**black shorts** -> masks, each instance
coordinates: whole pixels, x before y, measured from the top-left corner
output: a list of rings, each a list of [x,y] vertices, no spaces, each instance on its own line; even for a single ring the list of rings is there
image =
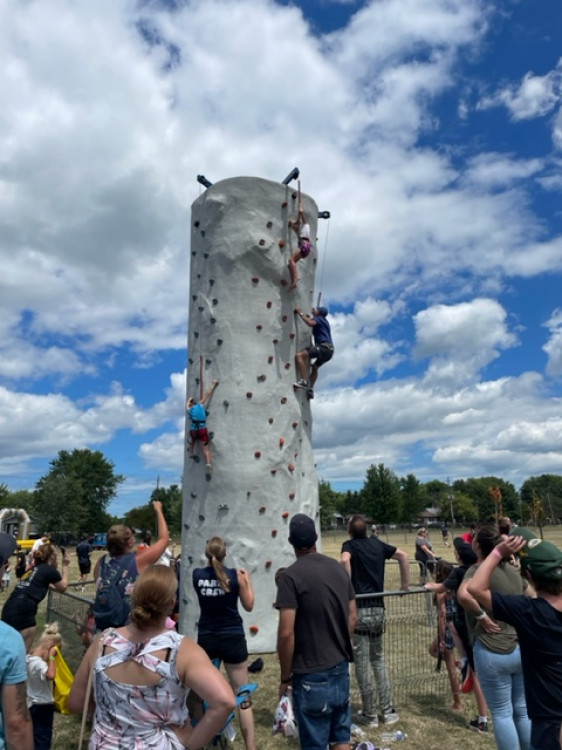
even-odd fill
[[[315,360],[314,364],[317,368],[321,367],[324,363],[328,362],[333,356],[334,348],[330,346],[321,345],[317,346],[312,346],[308,347],[307,351],[310,358]]]
[[[81,574],[86,575],[90,573],[91,569],[91,561],[89,560],[78,560],[78,564],[79,568]]]
[[[36,616],[39,603],[27,596],[21,597],[10,597],[6,602],[2,611],[2,620],[15,629],[20,632],[25,629],[36,626]]]
[[[247,643],[244,634],[237,635],[221,634],[200,634],[198,637],[198,643],[205,651],[208,655],[210,659],[219,659],[226,664],[239,664],[245,662],[248,657]]]

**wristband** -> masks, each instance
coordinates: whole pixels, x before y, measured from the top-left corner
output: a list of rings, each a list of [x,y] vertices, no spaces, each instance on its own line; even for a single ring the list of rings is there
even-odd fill
[[[475,615],[475,619],[477,620],[481,620],[487,617],[488,616],[486,612],[483,610],[482,609],[478,615]]]
[[[56,657],[52,655],[51,655],[48,657],[49,661],[55,661],[56,659]]]
[[[503,556],[495,546],[491,553],[492,554],[500,560],[503,560]]]

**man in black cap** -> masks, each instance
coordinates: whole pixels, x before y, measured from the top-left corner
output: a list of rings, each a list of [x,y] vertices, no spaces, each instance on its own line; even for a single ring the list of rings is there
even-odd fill
[[[316,551],[317,534],[313,520],[304,514],[296,514],[289,523],[289,541],[295,550],[296,562],[285,570],[279,578],[276,606],[280,611],[277,647],[281,671],[280,697],[292,683],[295,712],[298,724],[301,747],[307,750],[325,750],[328,744],[332,750],[349,750],[351,722],[349,695],[349,662],[353,661],[351,639],[357,616],[354,593],[349,576],[337,561]]]
[[[330,325],[327,319],[328,311],[326,307],[312,308],[312,315],[308,315],[302,312],[301,307],[296,307],[295,312],[313,332],[314,344],[296,353],[295,357],[296,365],[299,375],[299,379],[293,386],[307,389],[307,393],[310,399],[314,396],[313,390],[318,374],[319,367],[332,358],[334,351]],[[308,369],[310,360],[314,360],[310,373],[310,380],[308,380]]]
[[[0,748],[13,748],[19,750],[33,750],[33,735],[31,718],[27,706],[27,681],[26,653],[23,640],[20,634],[10,626],[0,620]],[[16,541],[10,534],[0,533],[0,575],[2,574],[11,556],[15,552]]]
[[[516,629],[520,648],[528,716],[532,722],[530,750],[561,750],[562,746],[562,551],[548,541],[536,538],[529,530],[515,527],[510,532],[515,535],[502,540],[481,563],[467,586],[468,591],[480,605],[492,613],[495,618],[511,625]],[[502,560],[518,553],[520,557],[522,574],[534,585],[537,594],[536,598],[523,595],[503,595],[490,589],[490,580],[493,573]]]

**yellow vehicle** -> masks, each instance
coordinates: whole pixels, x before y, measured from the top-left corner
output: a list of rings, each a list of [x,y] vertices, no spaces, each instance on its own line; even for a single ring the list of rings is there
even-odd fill
[[[23,551],[29,552],[33,546],[37,539],[17,539],[16,541]]]

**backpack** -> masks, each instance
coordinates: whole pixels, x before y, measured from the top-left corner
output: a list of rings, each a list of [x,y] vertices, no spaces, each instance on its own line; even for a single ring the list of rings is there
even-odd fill
[[[130,602],[124,596],[118,585],[120,579],[134,553],[126,554],[120,565],[108,571],[109,565],[106,554],[102,559],[100,570],[100,582],[97,590],[93,608],[93,613],[97,631],[112,627],[119,627],[125,624],[129,617],[130,609]]]
[[[195,423],[204,424],[206,420],[207,414],[204,406],[200,402],[191,407],[189,413],[191,421]]]

